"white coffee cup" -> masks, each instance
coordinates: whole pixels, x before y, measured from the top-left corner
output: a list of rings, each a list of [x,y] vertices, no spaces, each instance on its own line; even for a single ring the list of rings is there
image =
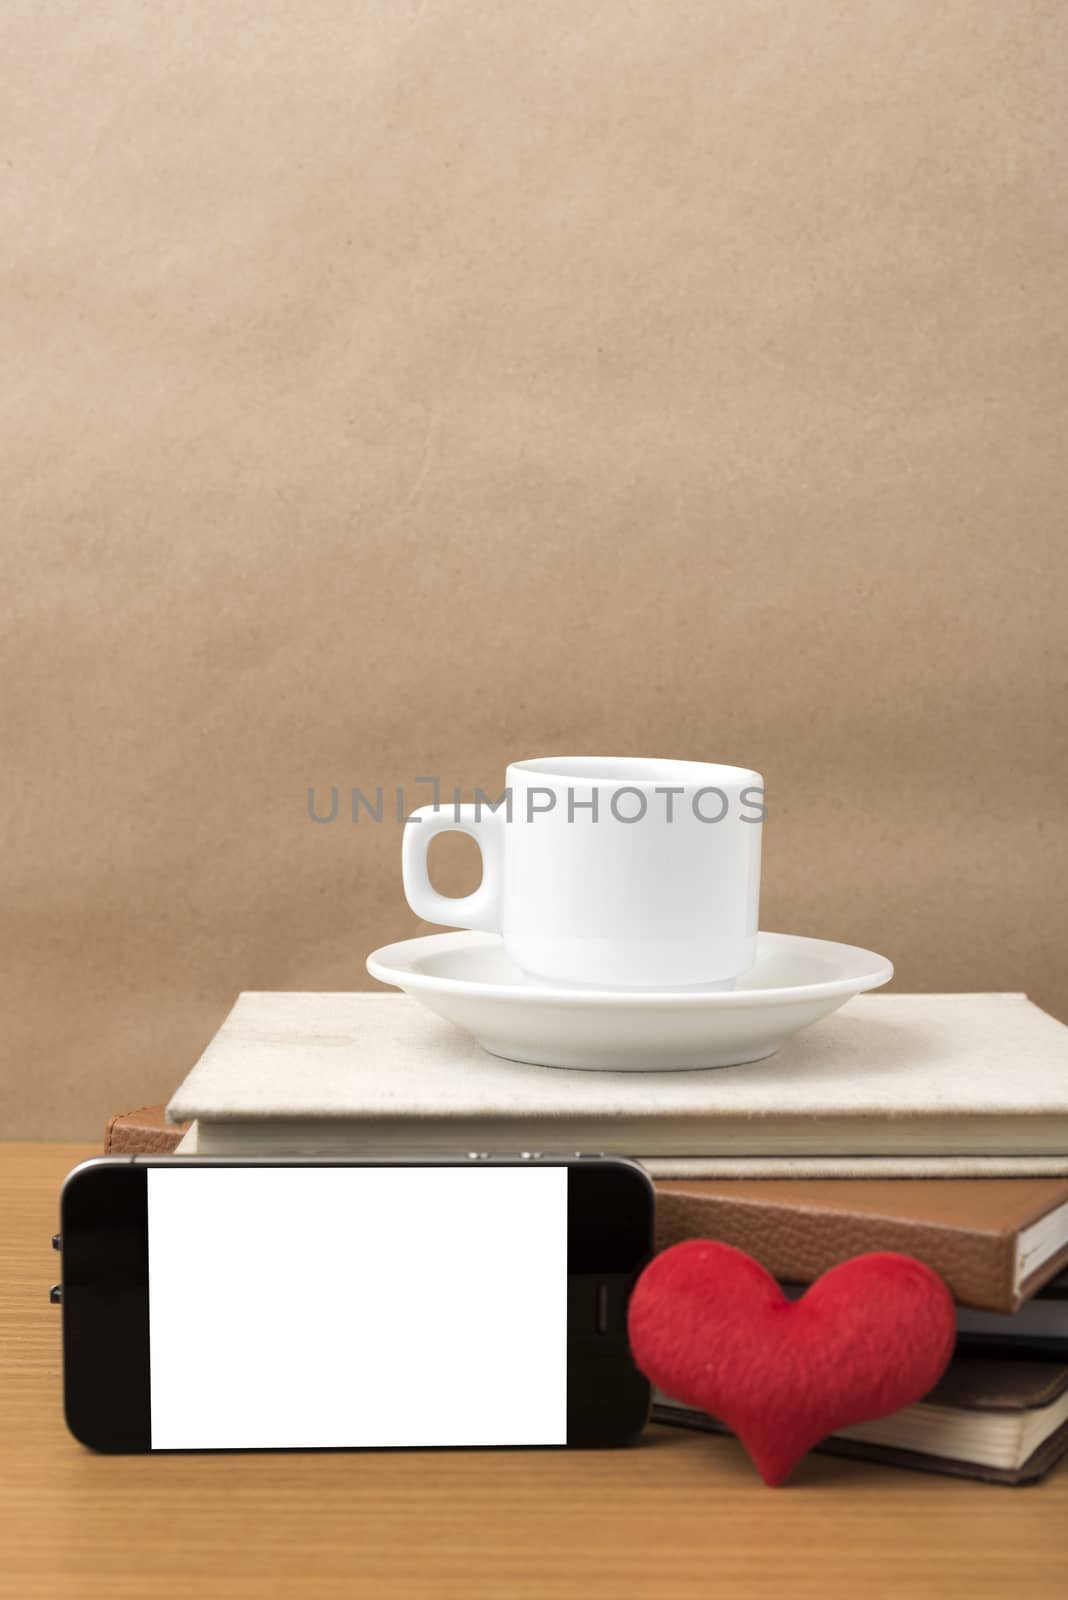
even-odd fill
[[[728,984],[751,966],[756,956],[764,781],[752,770],[688,761],[603,757],[548,757],[514,763],[507,768],[505,796],[476,798],[476,803],[422,808],[413,813],[405,829],[402,862],[405,894],[414,913],[430,922],[499,933],[512,960],[529,974],[558,983],[615,989],[673,989]],[[442,896],[430,885],[426,853],[435,834],[459,829],[479,842],[484,875],[479,889],[464,897]]]

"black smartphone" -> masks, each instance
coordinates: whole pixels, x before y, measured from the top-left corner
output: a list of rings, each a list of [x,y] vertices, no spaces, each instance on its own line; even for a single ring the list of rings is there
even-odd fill
[[[240,1159],[184,1157],[105,1157],[83,1163],[68,1176],[61,1195],[62,1303],[65,1405],[68,1427],[81,1442],[101,1451],[621,1445],[638,1435],[649,1414],[649,1388],[630,1358],[625,1314],[630,1288],[652,1251],[653,1190],[642,1168],[617,1158],[471,1157],[453,1160]]]

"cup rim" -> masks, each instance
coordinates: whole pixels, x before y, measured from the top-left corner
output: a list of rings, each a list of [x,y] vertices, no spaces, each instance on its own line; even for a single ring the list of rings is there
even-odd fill
[[[551,779],[560,782],[613,783],[619,786],[652,789],[666,781],[676,780],[688,786],[715,786],[719,783],[741,784],[745,780],[750,780],[763,788],[763,777],[753,769],[718,763],[711,763],[667,757],[599,756],[547,756],[510,762],[507,770]]]

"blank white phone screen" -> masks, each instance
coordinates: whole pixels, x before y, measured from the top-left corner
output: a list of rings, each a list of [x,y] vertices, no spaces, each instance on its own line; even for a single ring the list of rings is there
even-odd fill
[[[151,1169],[147,1170],[151,1431],[153,1449],[565,1444],[567,1401],[567,1168],[533,1167],[278,1167]]]

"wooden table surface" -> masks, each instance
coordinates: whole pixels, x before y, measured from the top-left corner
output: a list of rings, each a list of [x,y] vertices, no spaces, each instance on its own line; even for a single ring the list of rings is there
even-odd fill
[[[95,1456],[66,1434],[60,1401],[60,1314],[46,1294],[59,1265],[50,1248],[61,1180],[75,1162],[96,1152],[85,1146],[0,1144],[0,1595],[43,1597],[263,1600],[285,1596],[556,1597],[791,1597],[931,1597],[940,1600],[1062,1600],[1068,1592],[1068,1471],[1063,1467],[1042,1485],[1016,1490],[813,1456],[785,1489],[766,1490],[733,1440],[653,1427],[636,1448],[614,1452],[508,1452]]]

